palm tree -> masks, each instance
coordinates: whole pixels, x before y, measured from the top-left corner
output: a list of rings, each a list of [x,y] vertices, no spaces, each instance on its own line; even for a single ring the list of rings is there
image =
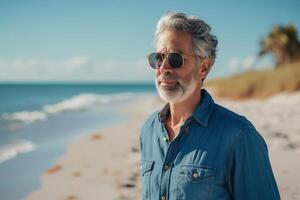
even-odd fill
[[[261,49],[258,55],[260,56],[264,55],[268,53],[272,53],[276,60],[276,67],[279,67],[284,65],[295,61],[300,59],[300,45],[299,41],[297,37],[297,30],[294,25],[289,25],[285,27],[283,26],[274,26],[272,30],[266,37],[262,39],[260,43],[261,47]]]

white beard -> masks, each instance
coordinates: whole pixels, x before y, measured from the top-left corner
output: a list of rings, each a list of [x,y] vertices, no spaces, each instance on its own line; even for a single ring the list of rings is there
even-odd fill
[[[160,77],[157,78],[155,82],[158,93],[161,98],[165,101],[173,104],[182,102],[192,95],[195,92],[201,92],[199,91],[195,91],[199,85],[200,84],[199,80],[196,79],[194,74],[192,74],[196,72],[192,71],[188,76],[192,77],[187,81],[181,78],[177,78],[177,84],[174,86],[165,86],[159,85],[159,81]]]

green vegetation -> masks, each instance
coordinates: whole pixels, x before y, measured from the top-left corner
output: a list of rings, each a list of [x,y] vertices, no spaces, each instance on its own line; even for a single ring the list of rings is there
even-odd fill
[[[294,63],[283,66],[274,70],[252,71],[247,72],[235,75],[228,78],[224,78],[220,79],[210,80],[205,83],[205,87],[209,88],[214,92],[216,96],[230,98],[234,99],[257,98],[264,98],[275,94],[280,92],[287,91],[295,91],[300,90],[300,62],[294,62]]]

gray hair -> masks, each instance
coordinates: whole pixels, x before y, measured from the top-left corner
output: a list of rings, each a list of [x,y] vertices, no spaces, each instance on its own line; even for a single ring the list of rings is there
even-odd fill
[[[192,50],[194,54],[200,56],[200,58],[210,58],[213,64],[215,60],[216,56],[218,40],[217,40],[216,36],[212,35],[210,26],[205,23],[205,22],[194,16],[189,16],[183,13],[173,11],[169,11],[163,15],[158,22],[155,33],[155,45],[157,46],[161,35],[167,28],[171,28],[178,31],[182,31],[190,33],[192,37]]]

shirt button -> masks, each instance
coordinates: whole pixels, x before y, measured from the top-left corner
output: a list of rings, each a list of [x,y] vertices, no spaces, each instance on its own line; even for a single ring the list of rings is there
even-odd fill
[[[167,137],[163,137],[163,141],[166,142],[168,142],[168,138]]]
[[[165,195],[162,195],[161,200],[166,200],[166,199]]]
[[[165,165],[164,168],[164,170],[167,170],[171,167],[169,165]]]
[[[198,176],[198,173],[196,172],[195,172],[191,175],[195,178],[199,177]]]

